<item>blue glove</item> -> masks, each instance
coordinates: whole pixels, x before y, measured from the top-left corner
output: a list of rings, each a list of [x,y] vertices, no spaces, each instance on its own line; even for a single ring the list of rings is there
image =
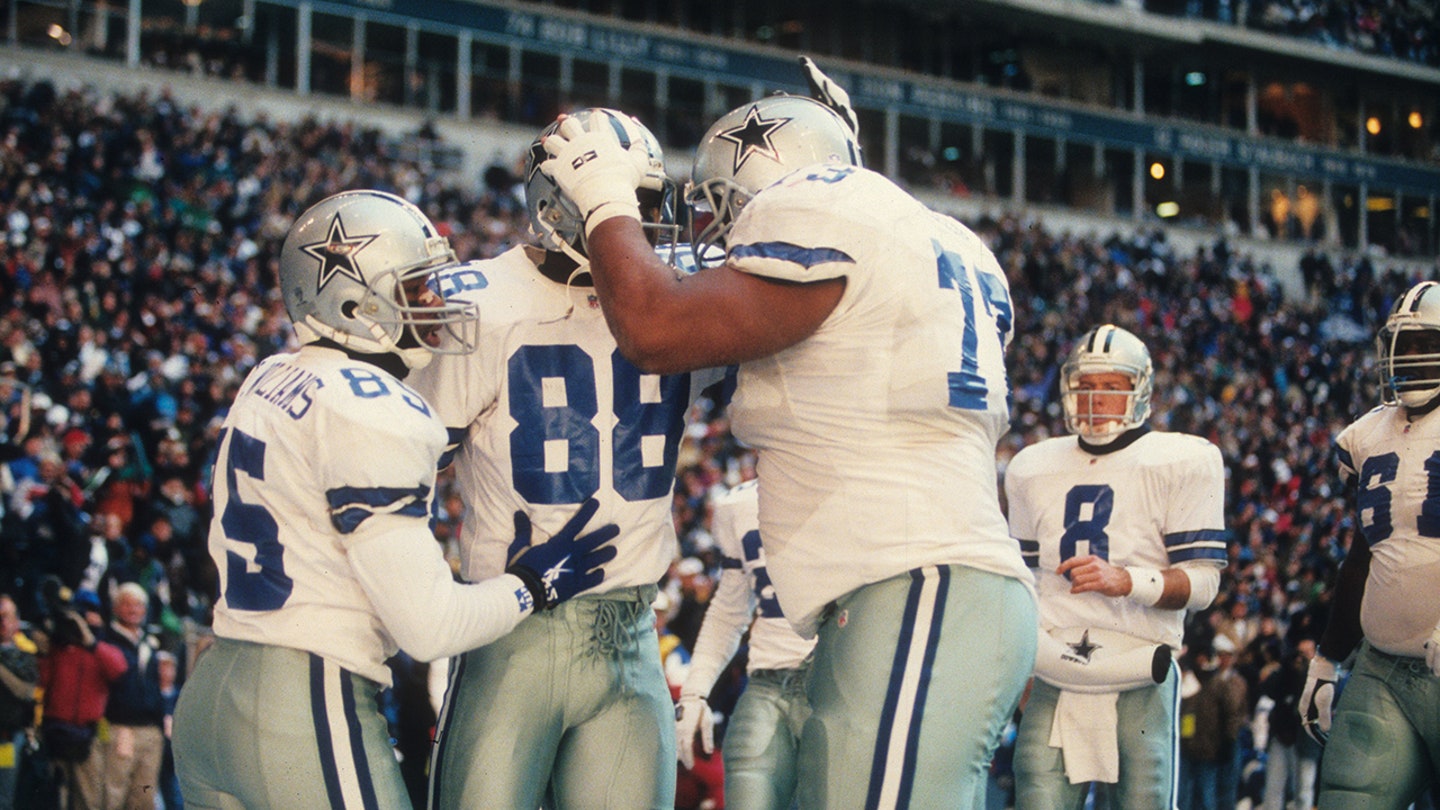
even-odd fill
[[[530,591],[537,611],[552,608],[582,592],[597,586],[606,578],[601,565],[615,558],[618,549],[606,543],[620,533],[617,524],[607,524],[586,534],[579,534],[599,508],[598,500],[588,499],[558,533],[539,545],[531,545],[532,528],[530,519],[524,511],[515,511],[515,538],[509,548],[507,572],[520,578]]]

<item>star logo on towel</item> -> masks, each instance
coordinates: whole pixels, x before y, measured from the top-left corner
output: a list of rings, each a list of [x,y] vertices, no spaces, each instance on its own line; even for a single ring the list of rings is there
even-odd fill
[[[1084,631],[1081,639],[1075,643],[1067,645],[1071,653],[1077,661],[1086,664],[1090,663],[1092,657],[1095,651],[1101,648],[1101,645],[1090,643],[1088,629]]]

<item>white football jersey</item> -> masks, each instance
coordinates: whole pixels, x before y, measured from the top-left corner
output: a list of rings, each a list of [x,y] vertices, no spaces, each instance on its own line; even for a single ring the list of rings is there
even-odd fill
[[[733,572],[742,574],[748,583],[746,604],[733,611],[744,622],[751,618],[747,670],[797,669],[806,659],[815,645],[815,639],[800,638],[782,612],[768,574],[758,526],[758,483],[753,480],[739,485],[715,500],[712,515],[712,527],[717,547],[722,555],[723,577],[731,576]],[[732,606],[716,604],[721,591],[717,590],[707,610],[705,622],[710,622],[712,614]],[[742,630],[745,624],[737,622]]]
[[[377,515],[428,516],[439,457],[446,444],[445,428],[421,396],[395,377],[370,364],[350,359],[340,350],[308,346],[293,354],[275,355],[263,361],[247,376],[223,425],[214,474],[214,516],[210,526],[209,547],[220,574],[220,598],[215,607],[214,629],[218,636],[311,651],[379,684],[391,682],[384,662],[397,648],[356,578],[345,549],[368,519]]]
[[[847,285],[839,304],[814,334],[784,351],[741,366],[733,411],[734,434],[758,450],[761,528],[770,573],[785,613],[804,636],[812,635],[825,604],[857,588],[927,565],[959,564],[1030,581],[998,506],[995,445],[1008,426],[1008,383],[1002,355],[1012,333],[1012,310],[1006,277],[983,241],[958,222],[930,211],[881,175],[857,167],[824,165],[801,170],[759,193],[744,209],[728,237],[728,262],[743,272],[800,283],[844,276]]]
[[[1096,593],[1070,594],[1070,580],[1054,571],[1065,560],[1091,553],[1117,566],[1139,566],[1154,569],[1203,565],[1223,568],[1227,562],[1224,519],[1224,468],[1219,448],[1200,436],[1153,431],[1113,452],[1091,453],[1081,448],[1075,435],[1051,438],[1023,448],[1005,469],[1005,483],[1011,532],[1036,575],[1042,629],[1101,628],[1180,650],[1185,611],[1159,608]]]
[[[457,448],[456,477],[466,509],[460,539],[462,577],[472,582],[503,573],[517,510],[530,514],[536,543],[558,532],[590,496],[601,501],[589,529],[613,522],[621,527],[616,558],[605,566],[606,578],[596,592],[657,583],[678,551],[670,505],[679,445],[689,407],[705,387],[723,377],[724,370],[662,376],[642,373],[619,353],[592,288],[557,283],[543,276],[522,245],[490,260],[466,263],[445,272],[438,283],[445,297],[477,303],[481,315],[477,350],[467,355],[443,355],[411,375],[411,384],[433,404]]]
[[[1424,646],[1440,619],[1440,600],[1435,597],[1440,584],[1440,487],[1436,484],[1440,463],[1440,419],[1432,412],[1412,422],[1406,419],[1404,407],[1384,406],[1374,409],[1341,432],[1335,441],[1342,480],[1357,487],[1360,528],[1372,554],[1361,610],[1361,626],[1366,638],[1376,647],[1390,654],[1424,658]]]

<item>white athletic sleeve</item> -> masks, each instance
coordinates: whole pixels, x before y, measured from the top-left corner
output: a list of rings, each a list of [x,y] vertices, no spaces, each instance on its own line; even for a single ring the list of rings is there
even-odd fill
[[[456,583],[426,522],[395,515],[377,515],[364,522],[351,536],[346,545],[355,575],[374,606],[383,624],[400,647],[417,660],[432,661],[490,643],[510,632],[531,610],[528,590],[518,577],[507,574],[476,584]]]
[[[692,653],[689,671],[681,690],[682,694],[708,695],[725,666],[735,654],[753,615],[752,597],[753,593],[747,576],[736,560],[736,567],[727,567],[722,572],[719,583],[709,603]]]
[[[1184,572],[1190,581],[1190,596],[1185,606],[1187,610],[1198,611],[1208,607],[1214,600],[1218,593],[1221,569],[1212,565],[1192,564],[1183,564],[1175,567]]]

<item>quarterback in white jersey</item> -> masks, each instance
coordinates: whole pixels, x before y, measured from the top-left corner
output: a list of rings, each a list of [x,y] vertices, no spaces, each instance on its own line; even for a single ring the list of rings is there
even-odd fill
[[[457,445],[456,478],[466,510],[461,536],[462,575],[466,580],[490,577],[505,567],[507,546],[494,535],[518,511],[528,514],[541,533],[557,528],[587,498],[600,500],[599,519],[622,527],[603,586],[521,628],[502,643],[466,654],[454,666],[440,724],[431,780],[434,807],[535,807],[539,805],[636,808],[673,806],[676,771],[672,702],[661,664],[650,602],[678,549],[671,509],[676,463],[686,415],[703,388],[724,378],[724,369],[668,375],[644,374],[622,355],[607,327],[587,274],[578,229],[564,221],[565,201],[533,164],[527,171],[527,202],[541,247],[518,246],[491,260],[459,265],[440,280],[446,295],[475,304],[482,313],[476,350],[441,358],[414,376],[414,384],[433,404]],[[665,220],[667,183],[654,139],[633,118],[597,108],[576,114],[620,128],[652,168],[655,218]]]
[[[725,665],[734,656],[747,629],[749,633],[746,665],[748,682],[728,722],[723,753],[726,803],[755,810],[789,810],[796,796],[798,742],[811,709],[804,692],[814,640],[801,638],[783,615],[768,575],[758,527],[758,482],[751,479],[714,500],[711,529],[722,558],[722,575],[706,610],[677,706],[677,741],[679,761],[693,768],[696,732],[706,753],[713,752],[713,715],[706,700]]]
[[[197,807],[402,807],[410,805],[376,697],[391,678],[384,661],[402,647],[422,661],[446,656],[502,637],[532,612],[603,580],[603,572],[589,572],[614,551],[594,549],[615,533],[613,527],[570,542],[595,507],[583,511],[551,543],[528,547],[528,527],[517,519],[517,554],[493,579],[474,586],[455,583],[428,526],[437,463],[448,436],[431,407],[400,378],[429,359],[444,328],[461,346],[473,342],[474,308],[444,303],[426,286],[435,268],[455,263],[448,245],[418,209],[393,195],[359,190],[330,197],[305,212],[291,229],[281,251],[280,276],[287,309],[304,344],[296,353],[268,357],[247,377],[223,426],[217,455],[210,548],[220,573],[220,598],[215,607],[216,646],[205,654],[180,696],[173,739],[185,799]]]
[[[1148,350],[1134,334],[1107,324],[1080,337],[1061,370],[1061,389],[1069,436],[1048,439],[1020,450],[1004,472],[1011,531],[1035,574],[1040,603],[1040,642],[1034,684],[1020,725],[1015,757],[1017,807],[1082,808],[1091,782],[1117,783],[1111,794],[1116,808],[1174,808],[1176,801],[1178,674],[1170,650],[1180,650],[1186,609],[1203,609],[1213,600],[1226,559],[1224,520],[1224,470],[1219,449],[1199,436],[1152,431],[1146,424],[1154,377]]]
[[[800,741],[800,805],[818,807],[936,805],[967,808],[982,801],[988,764],[1033,666],[1036,627],[1034,589],[999,507],[994,448],[1008,421],[1003,352],[1013,330],[1006,277],[982,242],[960,224],[935,214],[883,177],[860,167],[850,108],[837,87],[811,70],[816,99],[778,94],[741,106],[714,123],[698,149],[688,200],[714,220],[696,241],[723,243],[727,263],[682,280],[645,254],[635,206],[625,201],[638,177],[610,131],[565,119],[544,145],[553,157],[543,165],[585,214],[592,273],[608,321],[623,352],[644,368],[664,372],[741,362],[734,412],[734,432],[758,451],[760,530],[779,604],[802,636],[819,635],[808,691],[813,712]],[[925,708],[935,695],[946,695],[944,710]]]
[[[1327,745],[1321,765],[1319,808],[1405,807],[1440,780],[1433,753],[1440,748],[1440,570],[1440,506],[1434,482],[1440,459],[1440,419],[1434,415],[1440,400],[1440,284],[1428,280],[1413,287],[1397,301],[1377,339],[1383,404],[1342,431],[1335,441],[1341,478],[1356,494],[1359,530],[1339,571],[1330,620],[1312,661],[1299,708],[1309,733]],[[1354,653],[1351,675],[1334,708],[1336,668]]]

